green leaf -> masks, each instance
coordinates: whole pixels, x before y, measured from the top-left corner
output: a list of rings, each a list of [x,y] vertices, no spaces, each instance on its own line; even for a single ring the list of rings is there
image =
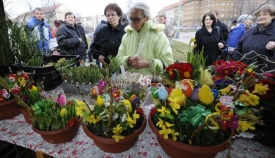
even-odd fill
[[[173,115],[167,114],[166,113],[166,118],[173,120],[174,119]]]

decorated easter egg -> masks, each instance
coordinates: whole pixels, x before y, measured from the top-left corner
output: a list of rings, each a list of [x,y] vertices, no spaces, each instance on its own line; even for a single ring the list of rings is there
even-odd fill
[[[152,87],[151,92],[153,93],[151,93],[153,98],[158,99],[159,98],[157,90],[159,89],[155,87]]]
[[[211,92],[213,93],[214,99],[214,100],[218,98],[218,90],[216,89],[212,89]]]
[[[90,95],[93,96],[98,96],[100,93],[98,87],[99,86],[93,86],[90,91]]]
[[[191,100],[197,101],[198,99],[198,93],[200,89],[200,87],[197,87],[196,89],[195,87],[191,95]]]
[[[189,98],[192,94],[193,90],[192,83],[190,81],[186,80],[181,82],[181,88],[184,95],[185,93],[186,98]]]
[[[159,99],[164,100],[166,100],[168,97],[168,91],[164,88],[160,88],[158,91],[158,95]]]

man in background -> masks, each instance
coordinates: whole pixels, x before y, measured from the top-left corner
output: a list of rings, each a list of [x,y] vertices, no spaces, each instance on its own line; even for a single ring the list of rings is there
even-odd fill
[[[165,26],[164,32],[168,39],[169,39],[170,45],[172,45],[172,38],[173,32],[174,30],[172,25],[168,22],[167,21],[166,15],[162,14],[164,15],[159,15],[159,23],[164,24]]]
[[[31,32],[31,36],[32,38],[36,38],[38,41],[36,47],[39,51],[43,52],[43,55],[45,55],[49,54],[49,49],[48,40],[53,38],[52,37],[52,36],[49,24],[43,19],[44,15],[41,8],[35,8],[34,11],[34,16],[27,24],[28,27]]]
[[[227,41],[228,39],[229,33],[228,28],[226,24],[222,22],[218,19],[219,15],[219,12],[216,8],[215,10],[211,10],[208,12],[214,14],[215,17],[217,22],[216,21],[216,26],[219,26],[221,30],[222,36],[224,41]]]

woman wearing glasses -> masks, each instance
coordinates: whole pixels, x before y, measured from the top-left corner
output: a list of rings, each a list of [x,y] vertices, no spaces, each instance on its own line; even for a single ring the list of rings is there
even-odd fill
[[[118,53],[117,57],[120,61],[127,71],[134,72],[138,72],[144,75],[153,75],[156,70],[157,65],[162,69],[169,65],[173,63],[173,56],[169,41],[165,34],[163,33],[164,25],[162,24],[157,24],[150,20],[150,12],[149,8],[145,3],[141,2],[136,2],[130,10],[130,26],[125,27],[126,33],[123,37]]]
[[[120,7],[115,3],[110,3],[105,7],[104,12],[105,17],[106,15],[107,21],[107,25],[102,28],[98,31],[94,37],[94,39],[90,47],[91,51],[94,52],[93,56],[94,58],[99,60],[102,64],[105,63],[109,64],[111,60],[107,59],[110,54],[113,58],[117,55],[118,49],[121,43],[122,36],[125,34],[124,30],[125,26],[121,24],[121,18],[123,15],[123,13]]]

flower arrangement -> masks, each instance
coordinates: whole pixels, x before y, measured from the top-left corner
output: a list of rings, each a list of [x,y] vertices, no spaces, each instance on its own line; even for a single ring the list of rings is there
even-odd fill
[[[203,59],[193,62],[193,59],[199,59],[194,56],[199,56],[202,54],[193,54],[189,52],[192,59],[185,63],[176,63],[167,67],[164,73],[171,79],[179,80],[170,85],[165,80],[164,84],[159,84],[157,88],[151,88],[151,94],[155,107],[151,110],[150,114],[153,124],[158,128],[159,132],[165,139],[169,138],[182,143],[199,146],[211,146],[221,144],[231,136],[231,130],[242,132],[255,129],[255,124],[263,125],[259,111],[255,108],[259,103],[259,98],[257,94],[263,94],[267,92],[268,88],[264,85],[258,82],[259,76],[252,70],[256,67],[255,64],[247,65],[241,62],[227,62],[219,61],[214,64],[216,76],[212,77],[209,70],[199,66]],[[234,81],[221,87],[216,85],[218,79]],[[182,67],[176,67],[180,65]]]
[[[78,115],[84,118],[85,125],[89,131],[96,135],[100,137],[109,138],[113,138],[117,142],[123,139],[127,136],[133,133],[138,129],[139,129],[145,120],[143,110],[139,106],[140,99],[136,96],[140,96],[135,90],[126,92],[118,86],[112,85],[109,79],[109,74],[104,80],[100,80],[98,84],[92,88],[91,92],[92,97],[96,99],[96,103],[91,107],[84,104],[76,106],[76,111]],[[127,98],[122,97],[127,95]],[[108,69],[105,69],[108,73]]]
[[[69,100],[64,93],[60,93],[56,98],[53,98],[43,99],[35,103],[31,108],[33,112],[33,125],[39,129],[39,130],[46,131],[53,131],[61,129],[68,127],[72,127],[76,124],[77,124],[80,118],[77,116],[76,111],[76,106],[81,103],[81,101],[75,100]],[[28,105],[23,105],[26,106]]]
[[[36,87],[33,83],[30,77],[27,73],[23,71],[19,71],[19,72],[10,74],[4,78],[1,77],[0,80],[0,85],[5,88],[3,89],[1,95],[2,93],[3,98],[7,99],[14,98],[14,96],[16,96],[20,98],[22,98],[23,102],[30,106],[32,105],[39,100],[40,100],[44,97],[44,93],[42,89],[40,87]],[[18,104],[19,106],[22,104]]]

